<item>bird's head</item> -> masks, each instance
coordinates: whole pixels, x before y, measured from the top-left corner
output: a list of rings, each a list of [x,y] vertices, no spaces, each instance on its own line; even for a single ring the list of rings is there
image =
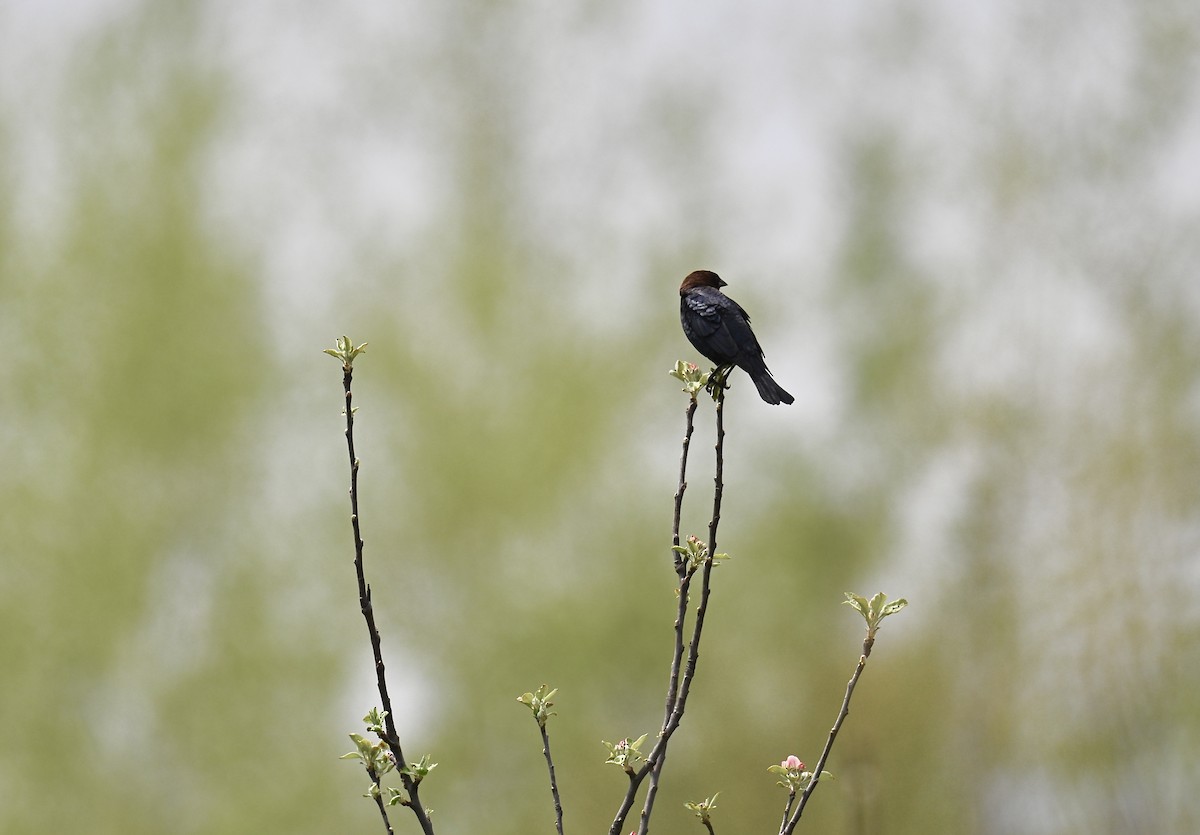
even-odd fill
[[[680,287],[680,293],[683,294],[692,289],[702,287],[720,288],[726,286],[726,282],[721,279],[716,273],[709,270],[696,270],[689,274],[683,281]]]

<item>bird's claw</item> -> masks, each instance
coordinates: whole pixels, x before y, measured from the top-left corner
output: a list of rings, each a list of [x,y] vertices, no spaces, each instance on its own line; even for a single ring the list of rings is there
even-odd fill
[[[712,370],[705,386],[706,392],[715,398],[717,389],[728,390],[730,387],[727,380],[729,372],[732,370],[732,366],[721,366]]]

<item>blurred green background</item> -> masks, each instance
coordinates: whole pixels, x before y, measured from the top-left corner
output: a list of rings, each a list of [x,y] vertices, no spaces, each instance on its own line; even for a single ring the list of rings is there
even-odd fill
[[[534,722],[514,698],[546,681],[560,689],[553,734],[569,832],[606,832],[624,785],[599,742],[654,731],[661,719],[675,585],[667,546],[685,399],[666,372],[678,358],[698,360],[678,329],[676,286],[692,268],[715,268],[752,315],[773,371],[798,404],[769,409],[738,376],[727,407],[727,489],[719,544],[735,558],[719,570],[696,691],[669,757],[654,832],[700,832],[682,804],[720,791],[718,832],[775,832],[785,796],[765,769],[790,754],[815,761],[861,647],[860,619],[839,603],[844,590],[908,597],[911,607],[885,625],[822,784],[799,831],[827,833],[1188,833],[1200,830],[1200,327],[1200,6],[1190,2],[769,3],[505,2],[10,2],[0,7],[0,326],[6,342],[0,439],[0,830],[7,833],[309,833],[381,831],[360,769],[337,759],[377,698],[351,564],[340,367],[320,352],[343,333],[371,345],[355,377],[365,550],[406,750],[441,763],[422,793],[442,832],[552,832],[552,811]],[[705,531],[711,468],[712,406],[699,414],[684,531]]]

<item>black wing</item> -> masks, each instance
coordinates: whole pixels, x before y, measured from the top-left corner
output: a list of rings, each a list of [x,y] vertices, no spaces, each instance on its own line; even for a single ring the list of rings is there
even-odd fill
[[[693,345],[710,360],[719,364],[734,363],[740,352],[740,341],[749,331],[744,312],[734,303],[715,288],[696,288],[681,296],[681,321],[685,334]]]

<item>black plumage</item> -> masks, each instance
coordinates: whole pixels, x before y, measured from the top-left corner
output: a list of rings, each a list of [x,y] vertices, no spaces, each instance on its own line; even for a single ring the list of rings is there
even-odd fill
[[[762,350],[750,326],[750,318],[739,304],[724,294],[720,288],[727,285],[716,273],[708,270],[697,270],[688,275],[680,286],[682,327],[687,338],[698,351],[717,366],[719,383],[731,367],[738,366],[750,376],[763,400],[772,405],[794,403],[794,397],[774,381],[766,365]]]

